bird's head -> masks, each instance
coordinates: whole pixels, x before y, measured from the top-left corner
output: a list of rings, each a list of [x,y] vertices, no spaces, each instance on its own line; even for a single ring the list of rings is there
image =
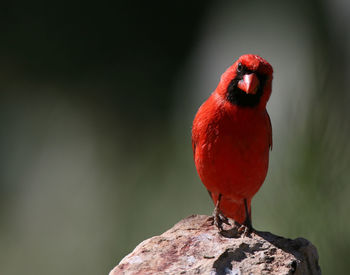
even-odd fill
[[[273,70],[271,65],[264,59],[257,55],[248,54],[240,57],[232,66],[228,68],[222,76],[216,91],[223,99],[228,101],[232,104],[242,107],[265,107],[271,93],[272,83],[272,78]]]

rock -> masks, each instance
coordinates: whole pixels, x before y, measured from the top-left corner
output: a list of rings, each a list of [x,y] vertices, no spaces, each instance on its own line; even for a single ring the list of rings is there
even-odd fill
[[[322,273],[318,264],[318,256],[316,248],[306,239],[300,238],[293,240],[277,236],[267,232],[256,231],[247,236],[246,234],[238,234],[237,228],[225,231],[221,235],[216,227],[212,225],[211,217],[200,215],[193,215],[181,221],[160,236],[153,237],[142,242],[111,271],[108,275],[131,274],[232,274],[236,275],[271,274],[293,274],[297,275],[306,274],[314,275]]]

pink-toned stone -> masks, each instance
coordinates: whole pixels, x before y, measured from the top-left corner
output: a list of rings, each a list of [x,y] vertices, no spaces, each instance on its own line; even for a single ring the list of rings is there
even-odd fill
[[[108,275],[131,274],[233,274],[237,275],[278,274],[292,274],[299,275],[303,274],[317,275],[321,274],[318,262],[318,256],[316,248],[306,239],[300,238],[293,240],[277,236],[267,232],[255,232],[247,236],[243,234],[238,234],[236,230],[226,231],[223,236],[211,222],[210,217],[202,215],[193,215],[181,221],[160,236],[153,237],[142,242],[111,271]]]

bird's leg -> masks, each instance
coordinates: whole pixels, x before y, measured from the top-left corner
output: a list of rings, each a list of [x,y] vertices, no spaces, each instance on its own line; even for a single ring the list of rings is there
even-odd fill
[[[244,223],[247,227],[249,232],[252,232],[253,229],[252,224],[251,217],[249,213],[247,201],[247,199],[244,199],[245,210],[246,218],[245,222]]]
[[[218,198],[213,214],[213,224],[214,224],[218,227],[219,231],[223,231],[223,226],[222,228],[223,223],[230,225],[230,224],[227,217],[223,215],[223,214],[220,210],[220,203],[222,195],[223,194],[219,194]]]
[[[245,235],[249,235],[253,230],[251,219],[251,215],[250,217],[248,208],[247,199],[244,199],[245,214],[246,218],[244,222],[241,227],[240,227],[238,231],[240,232],[244,232]]]

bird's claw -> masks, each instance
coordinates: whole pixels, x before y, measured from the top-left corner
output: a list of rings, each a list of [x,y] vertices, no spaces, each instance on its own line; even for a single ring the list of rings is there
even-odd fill
[[[240,236],[246,237],[250,236],[250,235],[253,231],[253,229],[248,227],[249,226],[243,225],[241,225],[238,229],[238,233],[242,235]]]
[[[230,225],[229,221],[227,217],[223,215],[219,209],[215,208],[213,215],[213,225],[214,225],[220,230],[218,231],[223,231],[223,224]]]

